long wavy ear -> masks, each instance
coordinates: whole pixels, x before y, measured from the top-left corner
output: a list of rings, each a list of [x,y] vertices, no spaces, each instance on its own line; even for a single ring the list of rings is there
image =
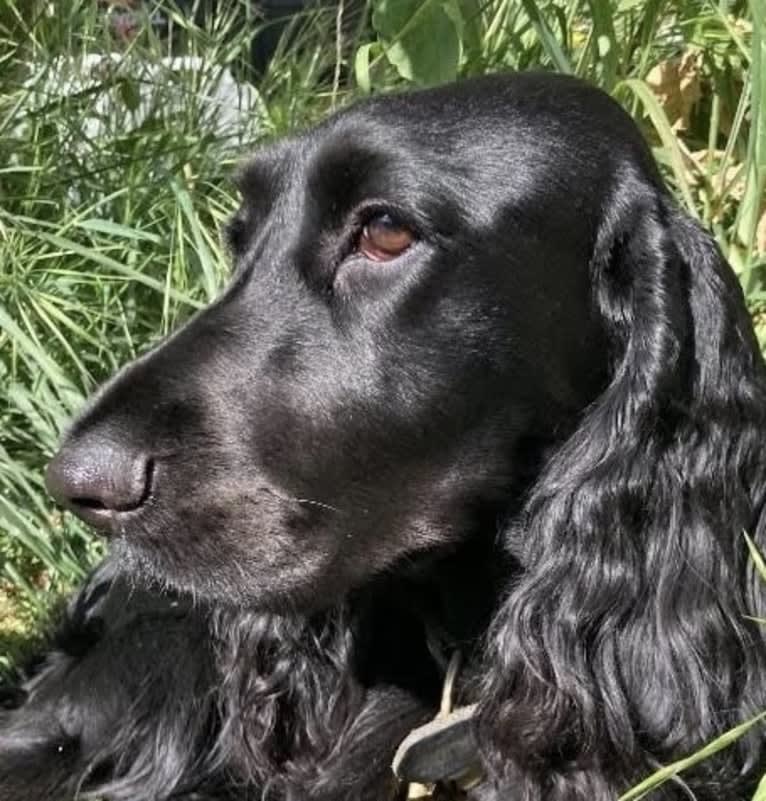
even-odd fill
[[[766,641],[753,616],[763,615],[765,591],[751,567],[743,531],[763,545],[766,538],[766,373],[737,280],[709,235],[677,209],[658,188],[625,177],[609,208],[618,210],[602,224],[592,264],[594,299],[613,347],[610,385],[585,414],[577,431],[559,448],[534,487],[524,512],[507,533],[508,546],[523,563],[525,572],[514,582],[490,632],[479,734],[485,758],[497,782],[519,801],[611,801],[660,764],[688,755],[702,744],[766,708]],[[752,735],[655,794],[652,799],[697,799],[701,801],[740,801],[765,766],[761,733]]]

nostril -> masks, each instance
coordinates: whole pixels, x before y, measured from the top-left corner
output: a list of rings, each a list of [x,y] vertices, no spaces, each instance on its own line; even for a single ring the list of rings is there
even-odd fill
[[[145,465],[139,462],[133,465],[134,476],[125,477],[127,480],[124,486],[118,488],[119,492],[110,492],[101,497],[76,496],[68,499],[70,504],[84,509],[123,512],[132,511],[143,505],[151,494],[154,474],[154,459],[147,459]]]
[[[132,452],[109,441],[97,440],[92,437],[86,440],[76,440],[65,444],[47,467],[46,482],[49,492],[58,502],[67,507],[87,522],[102,528],[111,528],[116,515],[140,509],[152,492],[155,468],[154,460],[144,454]]]
[[[108,509],[103,502],[96,499],[84,497],[74,497],[69,500],[71,504],[84,508],[93,509]]]

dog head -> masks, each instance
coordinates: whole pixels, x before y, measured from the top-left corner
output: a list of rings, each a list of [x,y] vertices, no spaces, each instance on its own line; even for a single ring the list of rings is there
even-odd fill
[[[48,473],[51,490],[85,518],[112,533],[151,571],[203,593],[302,604],[328,600],[404,557],[453,544],[501,515],[537,457],[596,395],[605,377],[608,351],[592,301],[589,261],[606,202],[626,168],[651,186],[655,178],[645,149],[627,118],[606,96],[575,81],[542,76],[520,76],[374,100],[349,108],[317,128],[256,155],[239,173],[242,204],[228,231],[235,262],[231,283],[219,299],[155,349],[124,369],[100,391],[73,427]]]
[[[108,532],[144,571],[201,593],[271,605],[313,606],[327,603],[376,574],[426,552],[442,551],[496,523],[516,506],[551,448],[566,438],[608,383],[626,347],[623,328],[632,324],[620,305],[651,272],[635,276],[610,261],[610,254],[643,248],[654,233],[668,229],[660,210],[667,201],[648,150],[628,116],[608,96],[573,79],[544,75],[519,75],[478,80],[416,93],[377,98],[350,107],[316,128],[258,153],[238,174],[243,202],[228,231],[234,259],[233,277],[221,297],[160,345],[128,366],[100,390],[71,429],[47,476],[52,492],[87,520]],[[609,281],[624,298],[604,303]]]

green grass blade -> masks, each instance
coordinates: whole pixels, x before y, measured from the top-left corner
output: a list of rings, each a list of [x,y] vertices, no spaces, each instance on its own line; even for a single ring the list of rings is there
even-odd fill
[[[766,718],[766,712],[763,712],[750,720],[731,729],[689,757],[677,761],[660,769],[636,786],[618,798],[618,801],[636,801],[677,775],[730,746],[747,733]]]
[[[521,4],[533,25],[546,53],[558,71],[567,74],[573,74],[574,70],[559,42],[552,31],[535,0],[521,0]]]
[[[765,775],[759,784],[755,794],[752,801],[766,801],[766,777]]]
[[[751,69],[751,125],[747,156],[747,176],[745,192],[739,209],[737,229],[740,241],[745,249],[745,261],[742,280],[746,291],[753,288],[753,273],[752,269],[755,253],[755,242],[757,227],[764,208],[764,194],[766,190],[766,78],[763,73],[766,68],[766,8],[762,0],[749,0],[753,23]]]
[[[41,370],[56,387],[66,389],[76,393],[75,389],[70,380],[44,348],[25,332],[11,316],[4,307],[0,305],[0,331],[5,332],[8,336],[33,364]],[[75,410],[71,407],[70,412]]]
[[[44,232],[37,232],[37,237],[60,249],[62,255],[75,254],[105,269],[115,275],[121,275],[137,283],[142,284],[162,294],[168,293],[170,297],[179,302],[194,308],[199,308],[204,304],[184,293],[173,289],[169,289],[160,281],[137,269],[111,258],[101,251],[84,246],[73,240]]]
[[[142,241],[157,245],[161,245],[161,237],[143,230],[138,229],[125,225],[107,220],[93,218],[89,218],[77,223],[76,227],[86,231],[105,234],[114,239],[124,239]]]
[[[678,140],[673,131],[667,116],[649,87],[644,81],[637,79],[626,79],[618,84],[615,88],[615,94],[619,94],[623,89],[627,90],[640,100],[650,119],[668,156],[677,186],[682,196],[688,211],[695,217],[699,217],[699,213],[691,190],[684,158],[680,148]]]
[[[202,272],[203,282],[208,300],[214,299],[218,292],[219,281],[218,266],[221,262],[213,257],[206,233],[193,206],[191,198],[186,188],[178,182],[174,180],[171,185],[186,223],[189,227],[195,247],[194,251]]]

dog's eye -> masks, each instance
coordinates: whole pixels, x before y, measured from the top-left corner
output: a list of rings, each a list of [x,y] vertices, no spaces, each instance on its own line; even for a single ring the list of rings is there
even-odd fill
[[[382,262],[392,260],[410,247],[415,240],[415,236],[412,230],[389,213],[380,213],[369,219],[362,229],[357,248],[360,253],[370,260]]]

